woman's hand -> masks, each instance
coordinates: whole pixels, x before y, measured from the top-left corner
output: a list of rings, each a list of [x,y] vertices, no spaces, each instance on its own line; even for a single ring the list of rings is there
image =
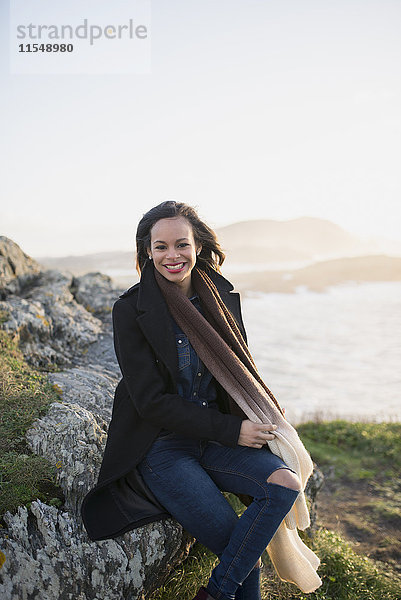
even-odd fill
[[[250,420],[246,419],[242,422],[238,441],[238,445],[259,448],[266,444],[266,442],[275,438],[273,431],[277,428],[277,425],[271,425],[256,423]]]

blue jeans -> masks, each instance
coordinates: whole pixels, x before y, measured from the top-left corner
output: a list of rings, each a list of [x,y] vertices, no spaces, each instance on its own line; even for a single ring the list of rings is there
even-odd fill
[[[143,479],[159,501],[174,518],[195,538],[219,557],[220,561],[212,573],[206,589],[217,600],[260,600],[259,570],[254,566],[298,496],[298,491],[281,485],[267,482],[267,478],[277,469],[284,468],[292,470],[265,446],[259,449],[239,445],[232,448],[213,441],[195,440],[174,434],[166,438],[157,438],[137,467]],[[251,495],[254,499],[239,518],[236,513],[221,491]]]

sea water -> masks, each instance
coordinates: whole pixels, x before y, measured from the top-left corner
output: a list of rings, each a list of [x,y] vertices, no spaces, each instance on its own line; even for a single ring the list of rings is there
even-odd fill
[[[321,293],[299,288],[294,294],[274,293],[242,293],[243,317],[248,336],[248,342],[260,374],[281,405],[286,409],[286,416],[291,423],[296,424],[316,416],[324,419],[343,418],[348,420],[401,421],[401,282],[351,283],[334,286]]]

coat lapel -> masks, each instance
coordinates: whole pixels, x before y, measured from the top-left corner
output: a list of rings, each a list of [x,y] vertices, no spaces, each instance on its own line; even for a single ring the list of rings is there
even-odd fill
[[[153,349],[157,357],[161,359],[171,374],[173,381],[178,381],[178,360],[173,327],[171,316],[161,291],[154,277],[154,265],[149,261],[142,270],[137,307],[141,314],[137,318],[137,322]],[[230,292],[233,288],[232,284],[217,272],[209,270],[208,274],[216,285],[223,301],[238,323],[242,332],[239,304],[239,294]]]
[[[137,321],[145,336],[153,348],[157,357],[163,361],[175,382],[178,377],[178,360],[173,327],[171,317],[164,299],[155,279],[152,264],[146,264],[142,272],[141,279],[141,284],[139,289],[138,308],[142,313],[137,317]]]

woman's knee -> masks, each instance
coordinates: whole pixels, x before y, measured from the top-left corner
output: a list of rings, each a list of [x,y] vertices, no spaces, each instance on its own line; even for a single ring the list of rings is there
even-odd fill
[[[267,479],[267,483],[275,483],[289,488],[295,490],[300,491],[302,487],[301,482],[297,475],[288,469],[286,468],[279,468],[272,473]]]

